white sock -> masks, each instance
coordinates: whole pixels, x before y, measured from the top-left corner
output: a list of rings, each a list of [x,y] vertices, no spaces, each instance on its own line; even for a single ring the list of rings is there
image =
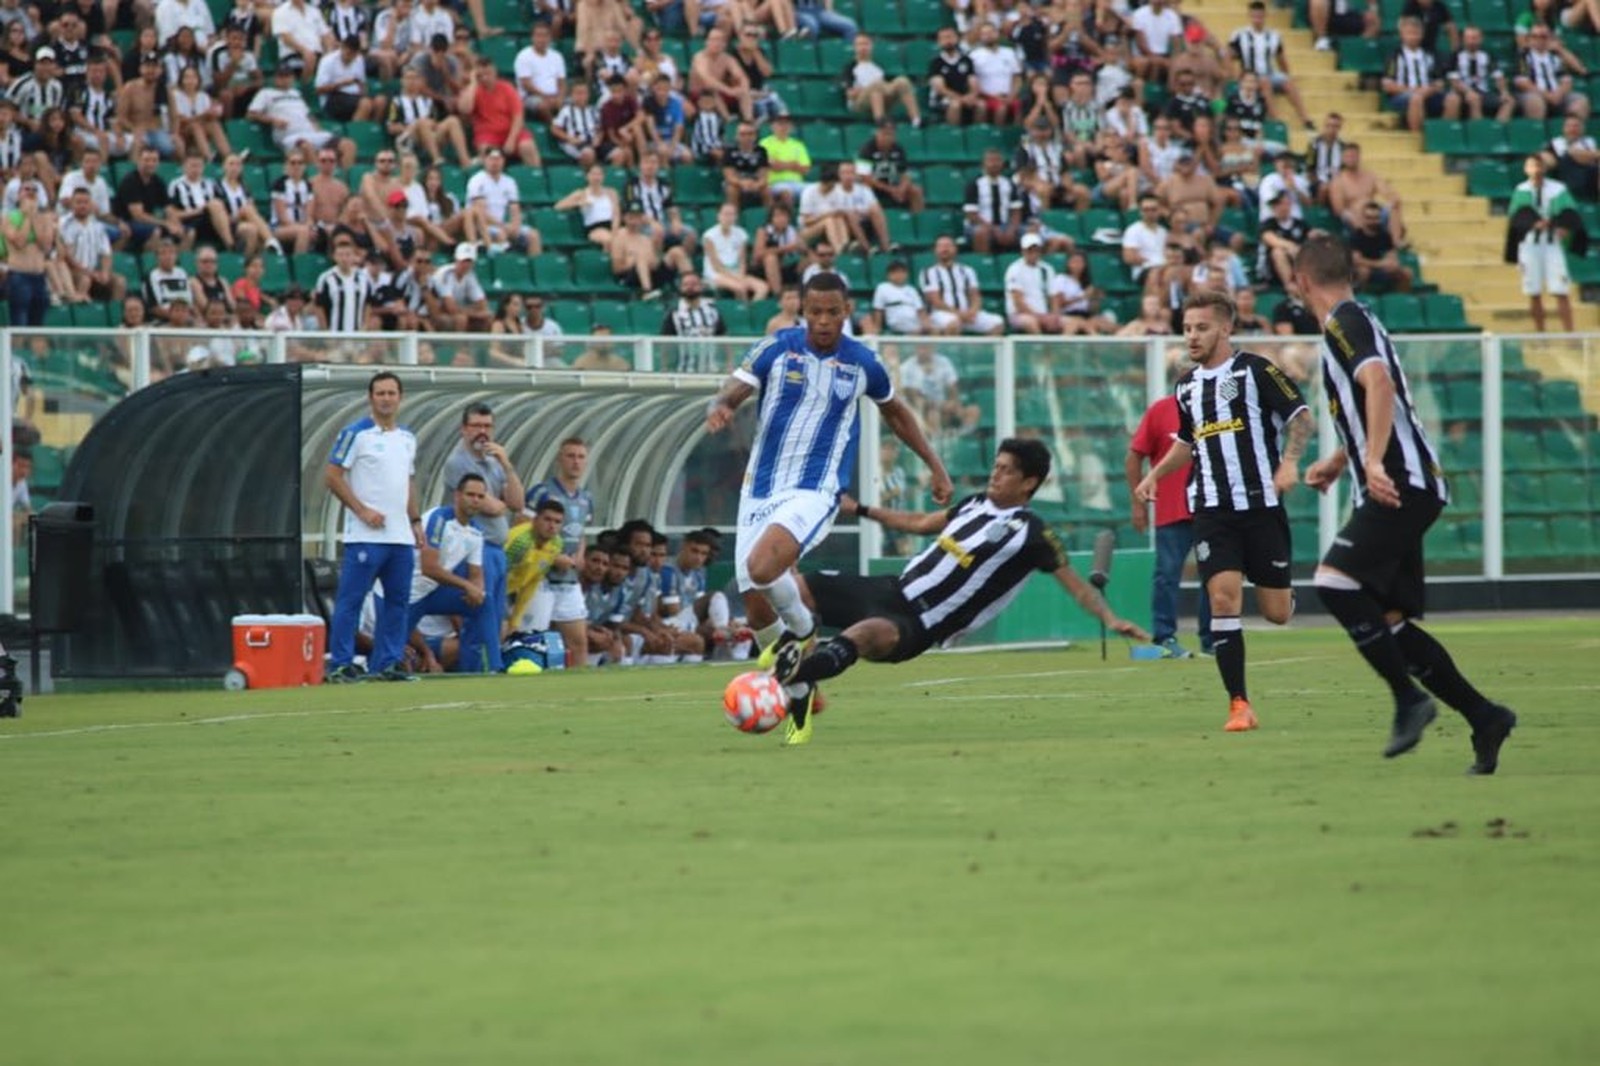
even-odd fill
[[[768,626],[754,632],[756,646],[760,648],[768,648],[783,634],[785,627],[781,619]]]
[[[704,656],[699,654],[684,654],[680,661],[684,663],[700,663],[704,661]]]
[[[727,628],[731,620],[731,611],[727,596],[721,592],[716,592],[710,597],[707,608],[708,618],[712,625],[718,628]]]
[[[785,571],[773,584],[765,589],[765,593],[789,631],[800,637],[808,637],[813,633],[815,625],[811,612],[806,608],[798,584],[792,571]]]
[[[729,646],[729,658],[733,661],[745,661],[751,658],[754,643],[746,639]]]

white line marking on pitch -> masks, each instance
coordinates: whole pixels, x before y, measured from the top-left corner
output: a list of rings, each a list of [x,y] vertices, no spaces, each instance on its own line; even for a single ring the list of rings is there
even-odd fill
[[[275,712],[247,713],[158,722],[108,723],[68,729],[0,734],[0,740],[13,740],[35,738],[69,736],[120,731],[189,726],[230,724],[251,721],[385,713],[475,708],[484,709],[516,706],[511,704],[502,704],[463,702],[446,702],[388,708],[354,708]]]
[[[1073,669],[1018,673],[1006,672],[993,675],[977,675],[948,677],[901,683],[902,688],[928,687],[973,682],[994,682],[999,680],[1045,678],[1094,674],[1127,673],[1142,669],[1142,667],[1126,666],[1082,669]],[[1252,668],[1303,663],[1325,659],[1327,656],[1301,656],[1281,659],[1255,661],[1250,664]]]

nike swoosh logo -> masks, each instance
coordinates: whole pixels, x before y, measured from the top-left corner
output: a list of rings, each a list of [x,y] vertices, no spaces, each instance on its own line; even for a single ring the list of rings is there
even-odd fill
[[[1276,568],[1287,568],[1289,564],[1287,561],[1271,561],[1271,565]]]

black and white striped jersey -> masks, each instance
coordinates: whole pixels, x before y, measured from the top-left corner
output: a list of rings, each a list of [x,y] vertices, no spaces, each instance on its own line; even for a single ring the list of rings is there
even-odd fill
[[[1485,50],[1469,51],[1463,48],[1452,57],[1447,73],[1447,79],[1481,94],[1488,94],[1498,90],[1498,79],[1504,74],[1497,60]]]
[[[1345,445],[1349,468],[1355,480],[1355,501],[1358,505],[1366,494],[1366,474],[1363,460],[1367,448],[1366,391],[1356,377],[1362,366],[1374,361],[1382,362],[1395,386],[1391,437],[1383,458],[1384,468],[1397,487],[1430,492],[1447,504],[1450,496],[1437,453],[1426,434],[1415,409],[1412,394],[1389,334],[1366,307],[1348,299],[1337,306],[1324,324],[1322,360],[1324,383],[1333,420]]]
[[[84,85],[70,106],[80,112],[84,121],[95,130],[106,131],[111,130],[116,113],[116,99],[114,91],[104,88],[97,90]]]
[[[952,507],[938,539],[908,563],[898,579],[901,592],[933,640],[942,644],[993,619],[1010,603],[1030,575],[1036,571],[1052,573],[1067,565],[1066,555],[1057,537],[1036,514],[1025,507],[1001,508],[982,495],[971,496]]]
[[[398,93],[391,102],[388,119],[388,123],[402,125],[408,128],[421,120],[437,118],[441,107],[434,98],[423,96],[406,96]]]
[[[191,181],[181,175],[170,181],[167,190],[169,201],[182,211],[189,211],[205,207],[216,195],[215,185],[211,179],[204,177]]]
[[[920,279],[920,288],[932,305],[931,294],[937,294],[944,302],[944,306],[957,311],[966,311],[972,308],[974,301],[972,294],[980,285],[973,267],[958,262],[954,262],[947,266],[936,263],[924,269]]]
[[[664,223],[673,204],[673,193],[670,183],[659,178],[647,185],[641,179],[634,177],[628,182],[625,192],[625,202],[639,202],[647,219],[660,223]]]
[[[298,180],[282,175],[275,179],[271,187],[272,215],[271,223],[275,226],[307,222],[309,217],[309,205],[312,195],[309,183],[302,179]]]
[[[1557,92],[1560,87],[1560,81],[1565,72],[1564,63],[1560,55],[1553,51],[1540,52],[1530,49],[1523,53],[1521,59],[1520,73],[1529,79],[1538,90],[1546,92]]]
[[[37,120],[47,109],[64,107],[66,85],[59,79],[53,79],[47,82],[40,82],[33,73],[25,73],[13,81],[6,90],[6,94],[15,102],[22,116],[30,120]]]
[[[712,152],[722,149],[725,144],[725,123],[721,115],[711,109],[703,109],[697,114],[690,133],[690,148],[697,159],[706,159]]]
[[[1009,222],[1012,211],[1018,207],[1017,185],[1011,178],[1001,175],[994,176],[983,175],[968,182],[964,200],[964,210],[978,222],[999,225],[1004,225]]]
[[[597,142],[599,127],[599,109],[592,106],[579,106],[568,102],[558,112],[552,121],[552,125],[577,140],[579,146],[594,146]]]
[[[1258,32],[1248,27],[1234,31],[1228,45],[1244,70],[1251,71],[1263,78],[1268,78],[1274,73],[1277,57],[1282,50],[1282,38],[1277,31],[1268,28]]]
[[[335,332],[359,332],[364,328],[366,307],[373,294],[375,285],[366,271],[356,270],[346,276],[335,267],[324,271],[317,281],[313,294],[314,302],[326,312],[329,330]]]
[[[668,311],[663,320],[662,331],[664,335],[691,338],[727,335],[727,325],[714,303],[710,299],[700,298],[692,302],[681,297],[677,304]]]
[[[23,134],[19,127],[11,127],[0,135],[0,171],[10,172],[16,169],[20,162],[23,152]]]
[[[191,300],[191,293],[188,274],[180,266],[169,270],[157,268],[147,272],[143,287],[143,297],[146,304],[151,307],[165,307],[175,302],[182,301],[187,302]]]
[[[1306,153],[1306,171],[1319,184],[1327,184],[1341,169],[1345,142],[1337,139],[1330,143],[1319,135],[1311,141]]]
[[[1277,507],[1282,503],[1272,481],[1280,460],[1279,438],[1287,420],[1308,407],[1298,387],[1264,356],[1238,350],[1228,360],[1213,368],[1194,367],[1180,378],[1175,391],[1180,417],[1178,439],[1192,448],[1194,455],[1188,493],[1191,511],[1238,512]]]
[[[1385,76],[1407,89],[1422,88],[1439,80],[1436,57],[1423,49],[1412,50],[1401,48],[1390,59]]]

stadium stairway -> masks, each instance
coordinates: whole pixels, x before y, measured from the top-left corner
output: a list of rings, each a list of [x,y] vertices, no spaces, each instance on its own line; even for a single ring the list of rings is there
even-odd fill
[[[1361,70],[1375,70],[1372,56],[1385,55],[1395,39],[1388,31],[1376,42],[1344,42],[1341,46],[1361,50],[1364,61],[1344,64],[1353,69],[1340,69],[1339,52],[1316,52],[1310,29],[1296,27],[1290,10],[1269,6],[1268,25],[1282,34],[1287,59],[1314,122],[1334,110],[1344,116],[1344,139],[1361,143],[1365,165],[1388,179],[1404,203],[1412,249],[1419,255],[1427,281],[1463,298],[1470,323],[1500,333],[1533,331],[1515,267],[1501,262],[1505,222],[1491,213],[1489,200],[1468,194],[1466,176],[1448,171],[1444,157],[1425,153],[1421,135],[1399,127],[1399,116],[1382,108],[1378,92],[1361,86]],[[1221,43],[1248,21],[1242,0],[1186,0],[1184,13],[1201,19]],[[1600,328],[1600,306],[1574,300],[1575,325],[1581,330]],[[1303,154],[1312,134],[1295,128],[1286,101],[1275,106],[1276,117],[1290,121],[1292,148]]]

